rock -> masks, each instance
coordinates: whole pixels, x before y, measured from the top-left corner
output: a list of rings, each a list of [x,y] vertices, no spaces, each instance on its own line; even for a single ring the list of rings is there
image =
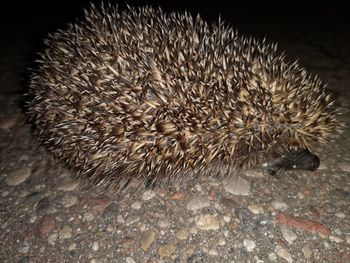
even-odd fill
[[[67,239],[71,238],[72,234],[72,228],[68,226],[64,226],[62,229],[61,231],[60,229],[59,236],[62,239]]]
[[[188,229],[183,228],[183,229],[178,230],[175,234],[176,238],[180,240],[186,240],[189,235],[190,234]]]
[[[161,258],[166,257],[168,257],[174,253],[176,249],[176,246],[172,245],[163,245],[159,247],[158,252],[158,253]]]
[[[131,206],[133,209],[138,210],[141,208],[141,202],[137,201],[133,203],[132,202]]]
[[[141,218],[138,216],[131,216],[127,218],[125,222],[125,225],[128,226],[137,222],[140,221]]]
[[[41,194],[38,192],[34,192],[30,194],[25,197],[24,203],[29,205],[33,205],[38,202],[41,198]]]
[[[53,216],[51,215],[45,215],[40,221],[35,231],[36,235],[40,237],[44,237],[46,236],[54,230],[56,225],[56,222]]]
[[[16,186],[24,182],[31,174],[31,169],[27,167],[22,167],[10,173],[5,180],[6,183],[11,186]]]
[[[218,230],[220,227],[220,222],[215,216],[207,214],[202,216],[197,220],[196,225],[199,229],[204,230]]]
[[[140,244],[141,247],[143,251],[147,251],[152,243],[154,242],[155,236],[155,231],[151,230],[146,230],[148,231],[143,232],[141,237]]]
[[[104,220],[108,220],[110,221],[114,220],[117,216],[118,210],[118,205],[114,202],[111,203],[111,204],[107,206],[102,215],[102,217]]]
[[[342,170],[346,172],[350,172],[350,163],[348,162],[340,162],[339,164],[338,162],[338,167]]]
[[[74,181],[73,181],[69,179],[70,180],[65,180],[56,188],[60,191],[63,191],[68,192],[73,191],[78,187],[79,183],[80,182]]]
[[[291,244],[297,239],[297,235],[290,229],[284,226],[281,226],[281,232],[284,239],[290,244]]]
[[[207,207],[210,205],[210,202],[206,196],[196,196],[189,200],[189,202],[187,204],[187,209],[194,211],[197,210]]]
[[[293,261],[293,259],[291,255],[288,251],[283,248],[279,246],[277,246],[275,250],[275,253],[282,258],[285,259],[288,263],[292,263]]]
[[[247,239],[244,239],[243,243],[246,248],[248,252],[252,252],[256,246],[255,242],[251,240]]]
[[[61,202],[63,206],[63,207],[68,208],[73,206],[77,204],[78,200],[78,198],[76,196],[66,195],[64,197],[63,195]]]
[[[263,213],[263,209],[260,207],[254,204],[252,204],[248,206],[248,208],[252,213],[256,215],[259,214]]]
[[[143,193],[142,198],[145,202],[146,201],[152,199],[156,194],[155,192],[151,190],[147,190],[147,191]]]
[[[305,258],[308,259],[312,256],[312,251],[309,247],[305,246],[302,248],[302,252]]]
[[[275,201],[271,203],[273,204],[272,205],[274,209],[282,211],[286,211],[288,209],[288,205],[285,202]]]
[[[186,198],[184,197],[186,197],[184,193],[180,192],[177,192],[173,193],[170,197],[171,200],[182,200]]]
[[[250,195],[250,183],[244,179],[240,177],[235,177],[233,178],[228,178],[223,181],[223,186],[225,190],[226,191],[234,195],[241,195],[246,196]]]
[[[36,209],[36,213],[39,215],[44,215],[53,214],[57,212],[57,210],[51,203],[47,197],[44,197],[39,201],[37,206]]]
[[[96,252],[97,251],[99,250],[99,243],[96,241],[94,241],[92,245],[92,250]]]

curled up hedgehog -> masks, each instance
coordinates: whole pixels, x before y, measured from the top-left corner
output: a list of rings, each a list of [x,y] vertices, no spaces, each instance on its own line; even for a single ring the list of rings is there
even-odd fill
[[[241,36],[234,30],[220,21],[209,25],[198,16],[193,18],[189,13],[169,13],[150,7],[120,9],[110,6],[97,8],[92,5],[84,19],[50,36],[46,41],[47,48],[41,53],[37,63],[38,67],[32,73],[29,91],[28,113],[40,141],[55,157],[68,165],[79,177],[94,185],[114,186],[127,181],[138,179],[154,183],[202,174],[227,175],[282,157],[275,170],[281,167],[314,170],[320,165],[317,156],[311,153],[313,145],[318,142],[325,142],[340,132],[341,125],[336,119],[331,99],[319,78],[310,76],[297,62],[288,63],[284,56],[277,53],[275,44]]]

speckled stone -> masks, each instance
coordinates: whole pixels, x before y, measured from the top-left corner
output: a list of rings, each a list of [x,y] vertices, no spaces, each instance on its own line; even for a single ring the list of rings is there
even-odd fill
[[[27,179],[31,174],[31,169],[27,167],[22,167],[12,172],[6,177],[5,181],[8,185],[12,186],[16,186],[22,183],[27,180]]]

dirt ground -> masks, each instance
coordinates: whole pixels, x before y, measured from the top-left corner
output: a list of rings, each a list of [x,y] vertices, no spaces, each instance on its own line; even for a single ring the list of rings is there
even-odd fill
[[[327,11],[315,11],[312,18],[303,14],[309,10],[303,10],[292,23],[281,15],[268,18],[260,13],[255,22],[245,20],[243,15],[235,17],[232,23],[243,31],[259,37],[266,35],[269,39],[279,42],[280,50],[285,50],[290,59],[296,59],[311,72],[319,75],[336,99],[340,114],[339,119],[347,125],[343,134],[328,145],[323,145],[316,149],[322,163],[316,172],[292,171],[277,178],[263,173],[261,169],[250,170],[236,178],[229,179],[201,178],[191,182],[149,189],[130,187],[117,194],[105,193],[99,189],[86,189],[71,179],[71,172],[53,159],[49,153],[42,149],[32,136],[31,127],[27,122],[23,110],[23,95],[27,89],[28,73],[44,35],[58,25],[57,19],[46,15],[44,22],[37,17],[5,28],[0,50],[0,262],[128,262],[326,262],[350,262],[350,104],[350,36],[345,13],[331,8]],[[234,14],[227,9],[223,16],[230,23]],[[216,9],[211,14],[215,17]]]

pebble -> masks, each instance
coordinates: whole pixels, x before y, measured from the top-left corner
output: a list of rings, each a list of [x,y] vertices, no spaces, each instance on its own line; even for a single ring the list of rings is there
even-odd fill
[[[30,246],[28,242],[28,241],[25,240],[24,242],[20,243],[17,250],[19,253],[26,254],[29,250]]]
[[[254,178],[265,178],[265,176],[263,172],[261,171],[263,170],[249,169],[251,170],[247,170],[244,174],[249,177]]]
[[[158,252],[158,253],[161,258],[166,257],[168,257],[174,253],[176,249],[176,246],[175,246],[171,244],[172,245],[163,245],[159,247]]]
[[[77,187],[79,184],[79,182],[71,180],[65,180],[56,188],[60,191],[66,191],[64,192],[74,191]]]
[[[268,255],[269,260],[272,262],[276,262],[277,260],[277,256],[274,252],[270,252]]]
[[[46,215],[53,214],[57,212],[57,210],[51,203],[47,197],[44,197],[39,201],[37,206],[36,209],[36,213],[39,215]]]
[[[184,193],[180,192],[174,192],[170,197],[171,200],[182,200],[186,198],[184,197],[186,197]]]
[[[248,208],[252,213],[256,215],[259,214],[263,213],[263,208],[254,204],[252,204],[248,206]]]
[[[64,197],[63,195],[61,202],[63,206],[63,207],[68,208],[73,206],[77,204],[78,200],[79,199],[75,196],[69,195],[65,195]]]
[[[126,257],[126,263],[136,263],[133,258],[129,257]]]
[[[348,162],[340,162],[339,164],[338,162],[338,167],[342,170],[346,172],[350,172],[350,163]]]
[[[42,237],[46,236],[50,233],[55,229],[56,223],[55,218],[51,215],[45,215],[41,220],[38,225],[35,231],[35,234],[36,232],[37,236]]]
[[[305,246],[302,248],[302,252],[305,258],[308,259],[312,256],[312,251],[309,247]]]
[[[350,244],[350,235],[347,235],[346,238],[346,243]]]
[[[230,178],[226,178],[223,182],[223,186],[225,190],[226,191],[234,195],[241,195],[246,196],[250,195],[250,182],[240,177],[234,177]]]
[[[47,241],[48,239],[48,243],[53,246],[55,246],[56,242],[58,238],[58,233],[53,233],[49,235]]]
[[[218,241],[218,243],[221,247],[222,246],[226,245],[226,240],[224,238],[220,238]]]
[[[140,245],[143,251],[147,251],[152,243],[154,242],[156,232],[152,230],[148,230],[144,232],[143,232],[141,236]]]
[[[218,230],[220,227],[220,222],[215,216],[207,214],[202,216],[197,220],[196,225],[199,229],[204,230]]]
[[[277,246],[275,250],[275,253],[279,256],[287,261],[287,262],[292,263],[293,261],[293,259],[291,255],[288,251],[283,248],[279,246]]]
[[[59,236],[62,239],[68,239],[72,237],[72,228],[68,226],[64,226],[62,229],[61,231],[60,229]]]
[[[85,221],[89,222],[93,220],[94,220],[94,215],[93,214],[89,212],[85,212],[83,215],[83,221]]]
[[[338,237],[334,236],[329,236],[329,239],[334,242],[338,243],[342,242],[342,239]]]
[[[131,207],[136,210],[139,210],[141,207],[141,202],[137,201],[135,201],[135,202],[131,204]]]
[[[286,202],[275,201],[271,203],[273,204],[272,205],[274,209],[282,211],[286,211],[288,208],[288,204],[284,203]]]
[[[210,202],[206,196],[196,196],[192,198],[191,198],[187,204],[187,209],[191,210],[192,211],[198,210],[209,206],[210,204]]]
[[[69,245],[68,250],[71,251],[75,250],[77,246],[76,243],[71,243],[73,244]]]
[[[96,241],[94,241],[92,245],[92,250],[96,252],[97,251],[99,250],[99,243]]]
[[[145,201],[152,199],[156,194],[155,192],[151,190],[148,190],[144,192],[142,196],[142,199]]]
[[[110,221],[115,219],[117,215],[118,211],[118,205],[114,202],[113,202],[107,206],[104,211],[102,215],[102,217],[104,220],[108,220]]]
[[[188,238],[189,234],[190,234],[188,229],[184,228],[179,230],[175,233],[176,238],[180,240],[186,240]]]
[[[131,216],[127,218],[125,222],[125,225],[128,226],[137,222],[140,221],[141,218],[138,216]]]
[[[256,246],[255,242],[251,240],[247,239],[244,239],[243,243],[246,248],[248,252],[252,252]]]
[[[159,220],[158,226],[162,228],[166,228],[169,227],[170,224],[169,221],[165,220],[161,220],[160,222]]]
[[[24,182],[31,174],[31,169],[27,167],[22,167],[10,173],[5,180],[6,183],[11,186],[16,186]]]
[[[343,219],[347,216],[342,212],[337,212],[335,215],[339,218]]]
[[[281,232],[284,239],[290,244],[291,244],[297,239],[297,235],[290,229],[284,226],[281,226]]]
[[[88,207],[93,210],[98,212],[99,213],[103,213],[108,206],[112,203],[112,201],[109,197],[105,196],[101,196],[97,197],[85,197],[81,198],[80,203],[80,205],[84,207]]]
[[[32,206],[33,205],[38,202],[41,198],[41,194],[38,192],[34,192],[30,194],[25,197],[24,203]]]
[[[4,130],[8,130],[14,126],[17,122],[19,116],[18,114],[14,114],[9,117],[5,119],[0,121],[0,129]]]

